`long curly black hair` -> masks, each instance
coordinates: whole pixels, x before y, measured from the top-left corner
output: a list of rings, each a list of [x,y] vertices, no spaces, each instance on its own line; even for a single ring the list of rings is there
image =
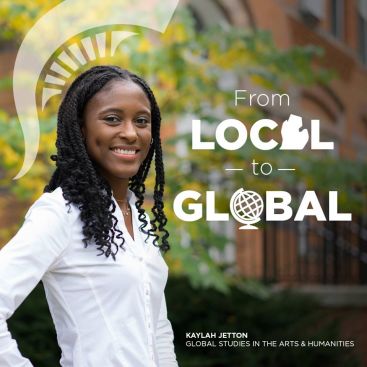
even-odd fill
[[[58,111],[56,148],[57,146],[57,155],[50,156],[52,160],[56,161],[56,168],[48,185],[44,187],[44,192],[51,192],[58,187],[62,188],[64,197],[68,205],[75,204],[80,210],[80,215],[83,225],[84,245],[87,246],[94,241],[99,251],[98,255],[115,258],[119,248],[124,249],[125,240],[122,233],[117,227],[117,218],[112,214],[116,207],[112,199],[112,190],[107,180],[100,175],[95,164],[87,153],[81,129],[83,125],[83,113],[87,102],[111,80],[118,80],[131,81],[140,86],[150,101],[152,121],[152,143],[146,158],[141,165],[136,175],[129,179],[129,188],[137,196],[136,206],[141,224],[139,229],[148,236],[154,236],[153,244],[165,252],[170,248],[167,238],[169,234],[165,227],[167,220],[163,209],[164,175],[164,169],[160,136],[161,115],[154,94],[146,82],[140,77],[116,66],[105,65],[93,67],[79,75],[70,86],[63,99]],[[149,171],[154,156],[155,168],[154,204],[152,208],[153,217],[150,229],[145,229],[148,223],[142,206],[144,201],[145,187],[144,183]]]

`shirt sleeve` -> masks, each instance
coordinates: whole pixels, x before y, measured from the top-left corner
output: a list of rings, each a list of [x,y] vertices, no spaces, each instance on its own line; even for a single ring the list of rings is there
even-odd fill
[[[40,281],[44,274],[52,265],[67,246],[70,232],[67,209],[64,202],[50,193],[42,195],[27,212],[24,223],[18,232],[3,248],[0,252],[0,367],[28,367],[32,366],[31,362],[22,356],[15,341],[9,332],[6,321]]]
[[[159,363],[159,367],[178,367],[178,365],[174,349],[174,342],[173,344],[174,337],[172,327],[170,322],[167,317],[167,310],[165,296],[163,295],[160,311],[157,328],[156,337],[156,343]]]

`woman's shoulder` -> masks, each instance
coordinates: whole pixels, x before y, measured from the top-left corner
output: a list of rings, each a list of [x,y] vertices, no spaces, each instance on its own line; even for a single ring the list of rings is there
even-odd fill
[[[72,217],[76,215],[75,206],[72,204],[69,205],[66,199],[64,198],[62,188],[58,186],[54,191],[50,192],[44,192],[32,205],[28,210],[25,216],[25,220],[31,216],[37,215],[38,216],[44,214],[46,221],[48,216],[55,216],[68,222]]]
[[[2,254],[9,254],[4,256],[8,256],[12,259],[23,261],[27,257],[31,258],[38,257],[35,263],[42,260],[48,261],[47,256],[49,260],[59,254],[68,247],[71,238],[73,223],[73,211],[68,209],[67,202],[63,197],[61,187],[52,192],[44,193],[34,202],[25,215],[24,222],[15,235],[4,247]]]

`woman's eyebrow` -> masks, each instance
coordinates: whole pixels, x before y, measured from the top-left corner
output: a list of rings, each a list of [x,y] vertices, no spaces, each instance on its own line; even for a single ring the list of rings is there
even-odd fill
[[[123,109],[111,107],[104,110],[100,111],[99,115],[104,114],[110,112],[114,112],[123,113],[124,111]],[[146,109],[142,109],[142,110],[137,111],[137,113],[145,113],[149,115],[151,114],[150,110]]]
[[[98,114],[103,114],[109,112],[124,112],[124,110],[117,108],[109,108],[105,109],[99,112],[101,113]]]

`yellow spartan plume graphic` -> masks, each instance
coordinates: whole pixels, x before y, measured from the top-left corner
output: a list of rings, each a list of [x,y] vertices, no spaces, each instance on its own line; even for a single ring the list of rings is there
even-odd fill
[[[102,32],[95,35],[82,38],[80,42],[76,42],[61,51],[57,58],[53,60],[51,65],[44,78],[45,85],[42,90],[41,106],[43,110],[49,99],[56,95],[61,94],[69,77],[81,67],[92,61],[109,56],[114,56],[118,47],[121,42],[129,37],[137,34],[138,33],[127,31],[112,31],[110,32]],[[110,49],[108,46],[108,38],[110,38]]]

